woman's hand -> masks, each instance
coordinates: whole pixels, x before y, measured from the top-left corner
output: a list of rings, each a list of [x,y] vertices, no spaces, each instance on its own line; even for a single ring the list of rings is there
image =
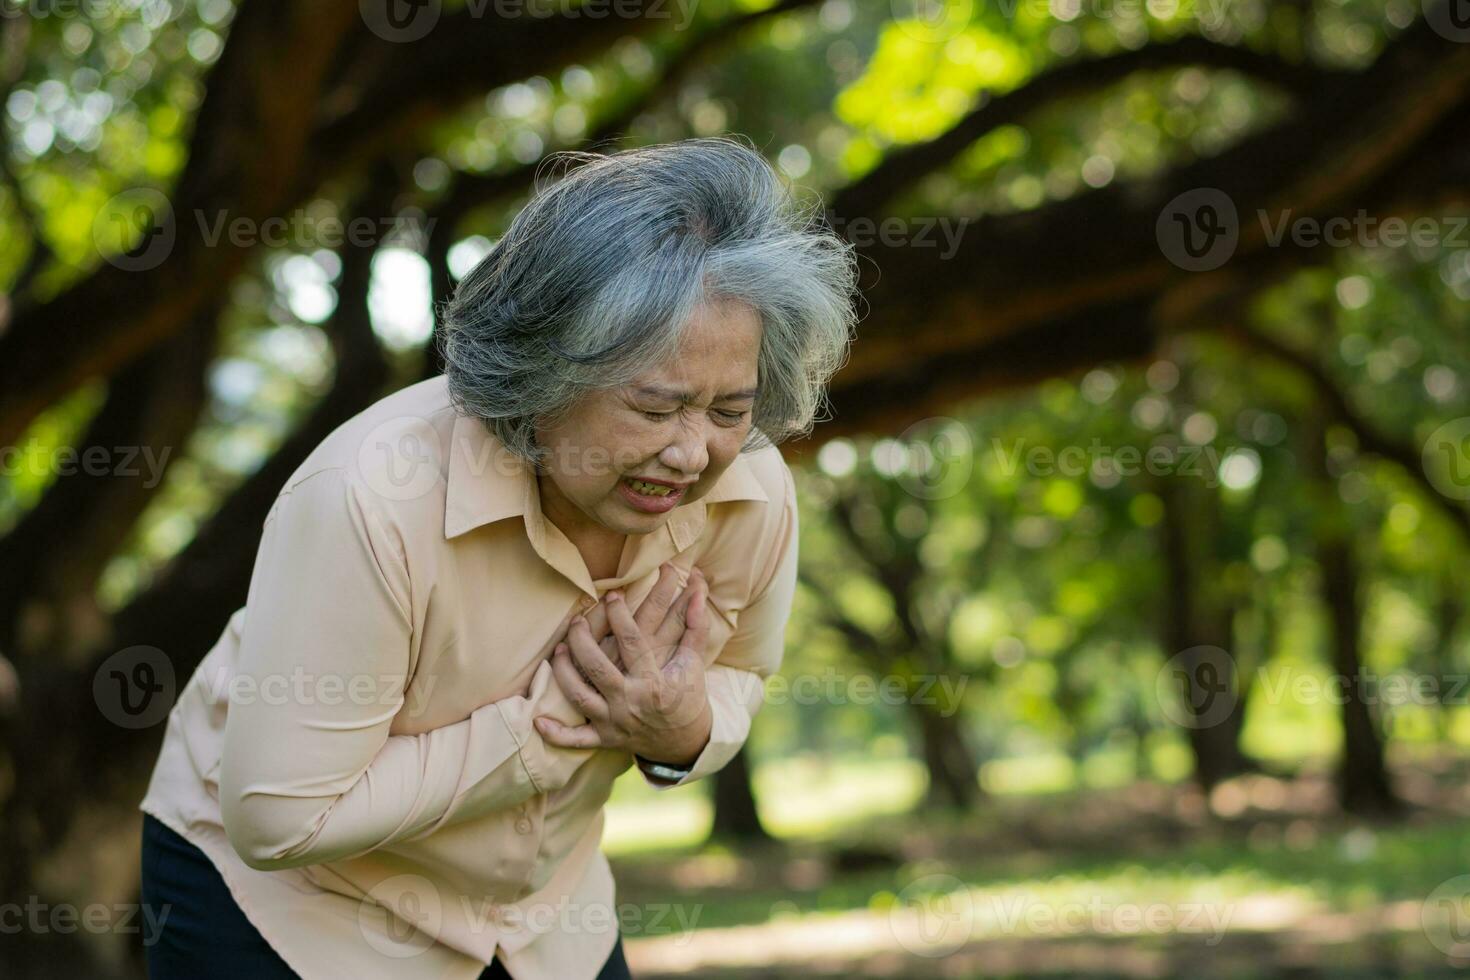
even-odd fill
[[[661,648],[672,648],[683,634],[685,614],[697,569],[691,569],[690,583],[681,592],[676,570],[671,563],[661,564],[659,578],[640,604],[634,616],[641,629],[656,632],[656,644]],[[621,669],[622,663],[616,639],[611,633],[607,612],[607,604],[605,599],[588,612],[586,620],[590,633],[613,663]],[[584,673],[583,680],[591,681]]]
[[[609,592],[604,598],[610,637],[622,666],[599,644],[585,620],[574,618],[565,642],[558,644],[552,658],[554,676],[568,698],[589,721],[573,729],[543,715],[535,721],[541,734],[550,744],[571,748],[619,748],[652,760],[677,765],[693,762],[707,744],[712,720],[706,694],[703,654],[708,634],[707,585],[698,569],[691,569],[689,585],[680,601],[670,606],[657,629],[637,620],[619,591]]]

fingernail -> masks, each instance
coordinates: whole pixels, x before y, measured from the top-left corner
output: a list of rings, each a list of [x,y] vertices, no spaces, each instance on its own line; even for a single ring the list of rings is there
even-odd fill
[[[614,590],[606,593],[606,598],[613,601],[621,601],[622,597],[621,592]]]

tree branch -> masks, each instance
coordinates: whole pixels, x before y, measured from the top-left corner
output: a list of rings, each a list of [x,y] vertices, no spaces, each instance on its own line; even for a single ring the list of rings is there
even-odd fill
[[[1295,369],[1309,383],[1331,420],[1353,431],[1362,451],[1397,465],[1449,521],[1470,541],[1470,513],[1438,492],[1428,477],[1419,451],[1384,432],[1352,404],[1347,394],[1312,356],[1287,345],[1237,318],[1230,318],[1220,324],[1221,333],[1248,349],[1261,352]]]
[[[1289,62],[1244,47],[1217,43],[1198,36],[1188,36],[1102,57],[1073,60],[1045,70],[1018,88],[998,95],[982,92],[976,107],[949,130],[932,140],[898,149],[885,157],[876,167],[834,196],[829,210],[845,218],[877,213],[888,201],[922,177],[945,166],[983,136],[1003,126],[1021,122],[1031,114],[1066,98],[1090,94],[1139,72],[1191,66],[1233,70],[1277,86],[1302,97],[1346,76],[1342,72]]]

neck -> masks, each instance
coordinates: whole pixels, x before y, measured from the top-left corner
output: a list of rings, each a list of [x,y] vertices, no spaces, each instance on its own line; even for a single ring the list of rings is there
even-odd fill
[[[613,578],[617,575],[626,534],[615,531],[589,519],[574,506],[564,499],[551,479],[542,474],[537,477],[543,517],[557,528],[579,551],[591,577],[595,579]]]

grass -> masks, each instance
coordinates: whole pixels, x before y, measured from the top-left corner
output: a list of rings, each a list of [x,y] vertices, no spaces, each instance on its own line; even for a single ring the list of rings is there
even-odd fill
[[[607,844],[619,882],[619,902],[648,907],[676,902],[693,932],[627,935],[638,975],[780,978],[812,975],[929,976],[1286,976],[1305,966],[1331,976],[1441,976],[1470,962],[1450,959],[1432,943],[1423,923],[1436,888],[1470,871],[1470,821],[1452,814],[1459,804],[1397,824],[1369,824],[1323,813],[1254,810],[1243,820],[1176,820],[1187,785],[1131,782],[1132,753],[1100,753],[1079,767],[1061,756],[992,761],[979,776],[992,798],[970,815],[927,814],[915,808],[923,796],[923,772],[904,759],[787,759],[761,767],[756,779],[764,820],[783,841],[769,850],[701,846],[711,813],[702,793],[656,794],[637,783],[619,786],[609,812]],[[957,920],[963,926],[953,949],[938,957],[905,949],[904,928],[941,940]],[[854,845],[889,849],[894,862],[846,870],[841,857]],[[1069,972],[1083,949],[1109,966]],[[1445,800],[1464,797],[1451,772]],[[1405,746],[1399,762],[1412,764],[1419,755]],[[1166,744],[1154,754],[1168,764]]]
[[[918,803],[925,785],[923,767],[907,759],[840,758],[825,762],[811,757],[793,757],[761,766],[754,779],[764,825],[779,837],[799,837],[823,834],[881,815],[902,814]],[[640,774],[631,770],[619,779],[607,808],[603,847],[610,857],[699,845],[707,836],[713,811],[707,793],[687,788],[660,794],[645,785]]]

